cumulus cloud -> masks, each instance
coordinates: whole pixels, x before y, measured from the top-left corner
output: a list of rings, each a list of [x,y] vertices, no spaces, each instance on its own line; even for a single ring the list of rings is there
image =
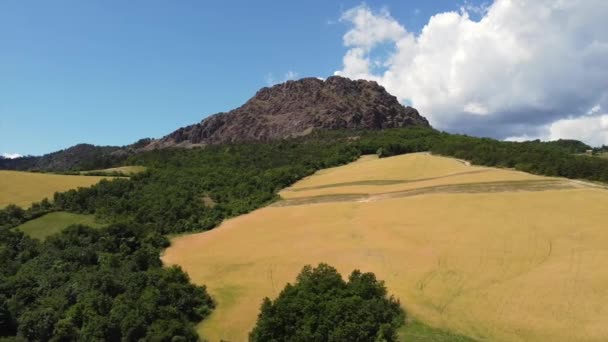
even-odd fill
[[[346,11],[340,19],[351,27],[343,37],[347,50],[343,58],[343,66],[336,74],[358,79],[371,79],[381,84],[402,101],[410,103],[421,111],[435,127],[445,130],[499,138],[527,137],[558,138],[571,130],[565,128],[601,122],[600,110],[608,105],[608,5],[605,0],[496,0],[492,4],[474,7],[467,2],[459,11],[439,13],[430,18],[418,35],[410,32],[385,9],[376,12],[364,4]],[[607,134],[604,129],[580,131],[580,138],[588,142],[605,140]],[[379,61],[375,50],[385,51],[388,43],[390,52]]]
[[[590,116],[559,120],[553,123],[549,127],[548,139],[552,140],[561,138],[578,139],[585,141],[593,146],[608,145],[608,114]]]
[[[17,158],[22,157],[22,155],[17,153],[2,153],[1,156],[8,159],[13,159]]]
[[[373,13],[367,6],[364,5],[350,9],[342,14],[340,21],[352,22],[353,26],[343,37],[345,46],[357,48],[367,52],[378,44],[387,41],[395,41],[401,38],[407,32],[404,28],[390,16],[390,14],[385,7],[378,13]]]

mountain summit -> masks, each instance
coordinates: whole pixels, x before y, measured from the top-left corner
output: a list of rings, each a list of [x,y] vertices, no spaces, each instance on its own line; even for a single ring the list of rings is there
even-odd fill
[[[358,80],[354,81],[343,77],[333,76],[323,80],[316,78],[306,78],[260,89],[255,95],[242,106],[229,112],[212,115],[196,124],[181,128],[162,138],[151,142],[145,149],[172,147],[188,147],[229,142],[270,140],[305,135],[316,129],[380,129],[410,126],[419,126],[430,127],[429,122],[412,107],[405,107],[398,102],[397,98],[389,94],[383,87],[372,81]]]

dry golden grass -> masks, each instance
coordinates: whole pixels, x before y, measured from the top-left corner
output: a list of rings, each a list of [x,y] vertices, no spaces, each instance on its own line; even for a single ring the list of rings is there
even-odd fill
[[[276,297],[287,282],[292,282],[303,265],[325,262],[335,266],[344,275],[356,268],[374,272],[385,281],[390,292],[400,298],[409,314],[429,324],[483,340],[496,341],[605,341],[608,337],[608,275],[604,268],[608,255],[608,231],[605,227],[608,191],[577,184],[578,188],[560,190],[475,193],[436,193],[366,202],[341,202],[264,208],[226,222],[213,231],[177,237],[162,258],[167,264],[180,264],[196,283],[206,284],[219,305],[211,316],[199,326],[199,333],[211,340],[245,341],[255,322],[263,296]],[[365,179],[353,170],[358,163],[370,171],[377,162],[377,173],[395,180],[399,175],[392,161],[407,169],[408,165],[398,158],[366,160],[345,167],[352,178],[327,174],[343,172],[335,168],[319,174],[331,179],[325,182],[309,177],[305,185],[297,184],[293,188]],[[403,170],[414,178],[460,172],[470,168],[465,166],[438,170],[433,156],[418,155],[417,168],[432,167],[428,175],[421,171]],[[503,169],[498,174],[512,172]]]
[[[334,194],[375,194],[408,190],[442,185],[508,181],[547,180],[548,177],[537,176],[522,172],[492,168],[473,166],[467,166],[455,159],[429,155],[425,153],[415,153],[390,158],[378,159],[373,156],[365,156],[355,162],[345,166],[322,170],[307,178],[280,192],[282,198],[291,199]]]
[[[67,175],[62,175],[13,171],[0,171],[0,209],[9,204],[15,204],[22,207],[28,207],[33,203],[46,198],[52,199],[55,192],[60,192],[81,187],[87,187],[97,183],[106,177]]]
[[[331,168],[319,171],[313,175],[302,180],[293,185],[289,190],[299,189],[319,186],[323,186],[348,182],[376,180],[408,180],[441,176],[454,173],[483,169],[480,167],[475,167],[467,166],[463,163],[455,159],[436,156],[430,159],[428,153],[415,153],[404,155],[379,159],[374,155],[367,155],[352,163],[344,166]]]

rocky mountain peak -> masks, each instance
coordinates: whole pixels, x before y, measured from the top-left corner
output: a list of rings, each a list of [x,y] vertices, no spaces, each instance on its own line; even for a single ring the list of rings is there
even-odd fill
[[[380,129],[410,126],[421,126],[430,127],[428,122],[415,108],[402,106],[397,99],[374,81],[354,80],[338,76],[333,76],[324,80],[316,78],[305,78],[295,81],[289,81],[269,87],[262,88],[249,100],[244,105],[229,112],[212,115],[197,124],[181,128],[159,140],[152,141],[145,149],[179,146],[187,147],[241,141],[253,141],[277,139],[306,135],[316,129]]]

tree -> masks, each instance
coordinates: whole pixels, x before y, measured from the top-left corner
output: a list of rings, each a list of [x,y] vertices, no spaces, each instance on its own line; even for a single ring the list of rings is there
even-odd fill
[[[250,341],[396,341],[396,329],[404,323],[405,315],[397,300],[388,296],[383,282],[377,280],[373,273],[362,273],[356,270],[351,273],[348,282],[344,281],[336,269],[326,264],[319,264],[316,269],[306,265],[299,275],[295,284],[288,284],[275,301],[264,298],[256,326],[250,333]]]

